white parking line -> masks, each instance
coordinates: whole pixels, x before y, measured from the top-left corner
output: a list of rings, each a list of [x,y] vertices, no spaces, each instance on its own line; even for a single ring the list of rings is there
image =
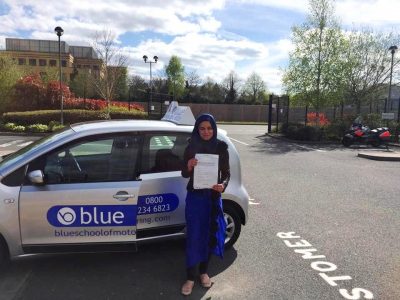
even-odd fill
[[[327,152],[326,150],[316,149],[309,147],[297,144],[296,145],[297,147],[307,150],[315,151],[320,152]]]
[[[11,142],[5,143],[0,145],[1,148],[3,148],[16,144],[20,142],[23,142],[23,140],[16,140]]]
[[[230,137],[230,140],[232,140],[247,146],[249,146],[249,144],[245,143]]]
[[[32,141],[28,141],[30,142],[26,142],[21,144],[15,145],[18,147],[24,147],[34,142]]]
[[[249,198],[249,204],[252,205],[258,205],[261,204],[253,201],[256,199],[250,198]]]

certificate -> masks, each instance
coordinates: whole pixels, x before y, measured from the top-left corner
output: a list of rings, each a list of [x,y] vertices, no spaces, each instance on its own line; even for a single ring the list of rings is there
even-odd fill
[[[194,176],[193,187],[195,189],[211,189],[213,185],[218,184],[218,166],[219,156],[214,154],[196,154],[195,157],[198,161],[196,166],[194,168],[194,173],[193,178]]]

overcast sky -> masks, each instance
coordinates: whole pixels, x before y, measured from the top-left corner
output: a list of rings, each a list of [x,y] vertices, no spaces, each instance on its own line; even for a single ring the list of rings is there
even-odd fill
[[[203,78],[210,77],[219,82],[233,69],[244,80],[253,70],[261,75],[271,92],[281,93],[281,75],[288,62],[288,54],[292,47],[290,40],[291,27],[304,22],[308,7],[308,0],[140,0],[106,0],[66,0],[60,1],[38,0],[0,0],[0,47],[4,48],[5,42],[4,38],[8,37],[58,40],[53,28],[60,25],[64,30],[63,40],[70,45],[91,45],[95,31],[110,30],[116,34],[117,41],[129,58],[129,73],[149,78],[149,65],[144,64],[142,57],[145,53],[148,57],[159,56],[159,62],[153,66],[154,74],[163,69],[173,54],[180,57],[187,71],[195,70]],[[400,0],[337,0],[336,5],[336,14],[344,28],[368,26],[376,30],[398,30],[400,26]]]

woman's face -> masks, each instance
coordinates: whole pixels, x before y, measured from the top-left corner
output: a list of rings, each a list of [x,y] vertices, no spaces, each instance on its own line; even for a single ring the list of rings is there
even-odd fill
[[[210,140],[213,136],[213,129],[209,121],[204,121],[200,123],[199,128],[199,134],[202,139],[206,141]]]

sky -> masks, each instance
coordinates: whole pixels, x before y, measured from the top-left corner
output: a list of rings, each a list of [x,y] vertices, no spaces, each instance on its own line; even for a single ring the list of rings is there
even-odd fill
[[[61,38],[70,45],[81,45],[88,46],[92,44],[96,33],[106,30],[114,33],[116,42],[128,59],[129,75],[139,75],[149,80],[149,64],[145,64],[142,58],[144,54],[151,58],[156,55],[160,58],[157,64],[152,65],[153,76],[160,76],[172,55],[177,55],[181,60],[187,72],[195,71],[204,80],[208,77],[220,83],[231,71],[235,71],[243,81],[253,72],[259,74],[266,84],[269,91],[278,94],[282,93],[281,78],[288,63],[289,53],[293,48],[291,41],[291,28],[305,22],[309,6],[307,0],[151,0],[144,1],[130,0],[66,0],[60,1],[38,0],[0,0],[0,48],[5,49],[5,37],[58,40],[53,28],[60,25],[64,30],[64,34]],[[378,31],[395,31],[400,29],[400,0],[336,0],[335,5],[336,16],[344,29],[368,27]]]

